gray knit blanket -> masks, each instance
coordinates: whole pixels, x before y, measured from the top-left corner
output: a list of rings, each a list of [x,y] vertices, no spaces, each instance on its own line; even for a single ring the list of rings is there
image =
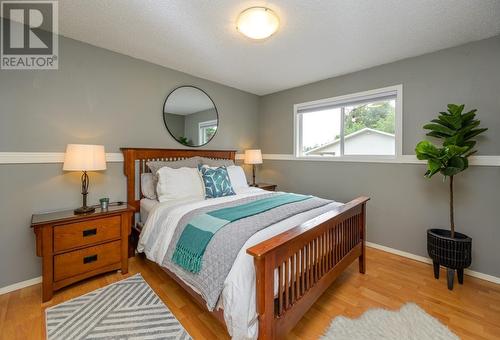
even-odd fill
[[[297,214],[321,207],[332,202],[332,201],[315,197],[302,201],[283,205],[256,215],[241,219],[228,224],[215,233],[207,246],[203,257],[201,269],[198,273],[192,273],[175,264],[172,260],[176,245],[185,227],[194,216],[223,208],[236,206],[275,195],[278,193],[269,193],[211,206],[192,210],[181,218],[175,231],[163,261],[162,265],[171,271],[198,291],[205,300],[210,311],[214,309],[222,292],[225,280],[228,275],[239,252],[249,238],[257,232],[272,225]]]

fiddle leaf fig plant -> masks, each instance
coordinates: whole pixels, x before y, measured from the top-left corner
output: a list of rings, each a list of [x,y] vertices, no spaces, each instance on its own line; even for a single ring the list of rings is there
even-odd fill
[[[474,149],[476,141],[472,139],[487,130],[487,128],[479,128],[480,121],[475,118],[477,110],[476,109],[463,113],[465,105],[448,104],[447,108],[447,112],[440,112],[438,117],[422,127],[429,131],[426,135],[442,140],[442,146],[437,146],[428,140],[423,140],[416,145],[415,151],[418,159],[427,161],[427,170],[424,177],[430,178],[438,172],[445,176],[450,178],[450,224],[451,236],[453,239],[455,230],[453,204],[453,179],[455,175],[467,169],[469,165],[468,158],[478,151]]]

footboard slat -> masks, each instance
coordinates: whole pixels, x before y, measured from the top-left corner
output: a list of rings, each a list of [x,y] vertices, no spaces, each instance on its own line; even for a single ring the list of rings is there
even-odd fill
[[[285,291],[285,301],[284,310],[286,311],[289,307],[290,303],[289,299],[290,289],[291,289],[289,277],[290,273],[289,268],[290,264],[289,259],[288,257],[285,262],[285,287],[284,285]]]
[[[278,315],[281,315],[283,312],[283,272],[282,268],[283,264],[281,261],[280,264],[278,267],[278,282],[279,286],[278,293]]]
[[[302,269],[303,267],[301,278],[301,296],[303,295],[305,291],[305,287],[307,280],[307,269],[308,271],[307,264],[307,247],[303,247],[303,253],[302,251],[303,257],[302,262],[303,266]]]
[[[313,279],[314,277],[313,284],[316,284],[318,278],[318,244],[317,239],[314,239],[313,243],[313,247],[314,251],[313,250],[314,268],[314,274]]]
[[[364,272],[365,266],[364,246],[365,242],[365,223],[366,203],[370,198],[360,197],[322,216],[321,224],[312,220],[247,249],[247,253],[255,258],[256,276],[257,309],[259,318],[259,339],[271,339],[283,337],[300,319],[318,298],[342,272],[350,263],[359,258],[359,266],[360,272]],[[275,273],[277,273],[277,295],[274,299],[275,279]]]

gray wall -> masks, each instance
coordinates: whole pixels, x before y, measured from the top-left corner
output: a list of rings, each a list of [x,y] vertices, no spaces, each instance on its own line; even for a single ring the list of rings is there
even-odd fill
[[[238,90],[69,39],[60,37],[59,71],[0,71],[0,152],[63,152],[67,143],[105,144],[107,152],[118,152],[121,146],[145,147],[182,148],[170,135],[164,126],[162,117],[164,98],[171,90],[181,85],[194,85],[206,90],[218,107],[220,119],[219,131],[207,148],[240,150],[257,146],[258,130],[258,97]],[[0,165],[0,274],[0,287],[35,277],[40,275],[40,261],[35,255],[34,235],[29,227],[31,213],[77,207],[82,203],[79,191],[79,173],[63,173],[61,164]],[[94,204],[99,197],[108,196],[113,200],[122,200],[126,198],[122,163],[108,163],[108,169],[104,172],[90,174],[91,182],[89,201]]]
[[[468,108],[477,108],[482,123],[491,130],[479,142],[480,155],[500,155],[500,36],[489,39],[389,64],[291,89],[262,97],[260,103],[260,136],[259,143],[264,153],[293,154],[293,104],[399,84],[403,84],[403,148],[405,154],[414,154],[414,146],[421,139],[425,137],[421,126],[431,119],[449,103],[465,103]],[[281,190],[314,194],[342,201],[346,201],[363,194],[371,197],[368,210],[368,240],[383,245],[420,255],[426,256],[425,230],[430,227],[448,226],[448,186],[437,176],[430,181],[422,178],[426,168],[422,165],[351,163],[302,161],[265,161],[259,174],[259,180],[276,182]],[[465,173],[456,177],[456,223],[459,231],[467,233],[473,238],[473,262],[472,269],[500,277],[500,257],[497,252],[500,241],[500,218],[498,194],[500,190],[500,167],[473,167]]]

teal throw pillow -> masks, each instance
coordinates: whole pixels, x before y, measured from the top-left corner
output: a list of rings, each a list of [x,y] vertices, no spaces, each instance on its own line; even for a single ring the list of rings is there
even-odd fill
[[[214,198],[235,195],[235,191],[233,190],[226,166],[222,166],[217,168],[212,168],[205,165],[203,166],[199,166],[199,170],[202,176],[205,188],[205,198]]]

